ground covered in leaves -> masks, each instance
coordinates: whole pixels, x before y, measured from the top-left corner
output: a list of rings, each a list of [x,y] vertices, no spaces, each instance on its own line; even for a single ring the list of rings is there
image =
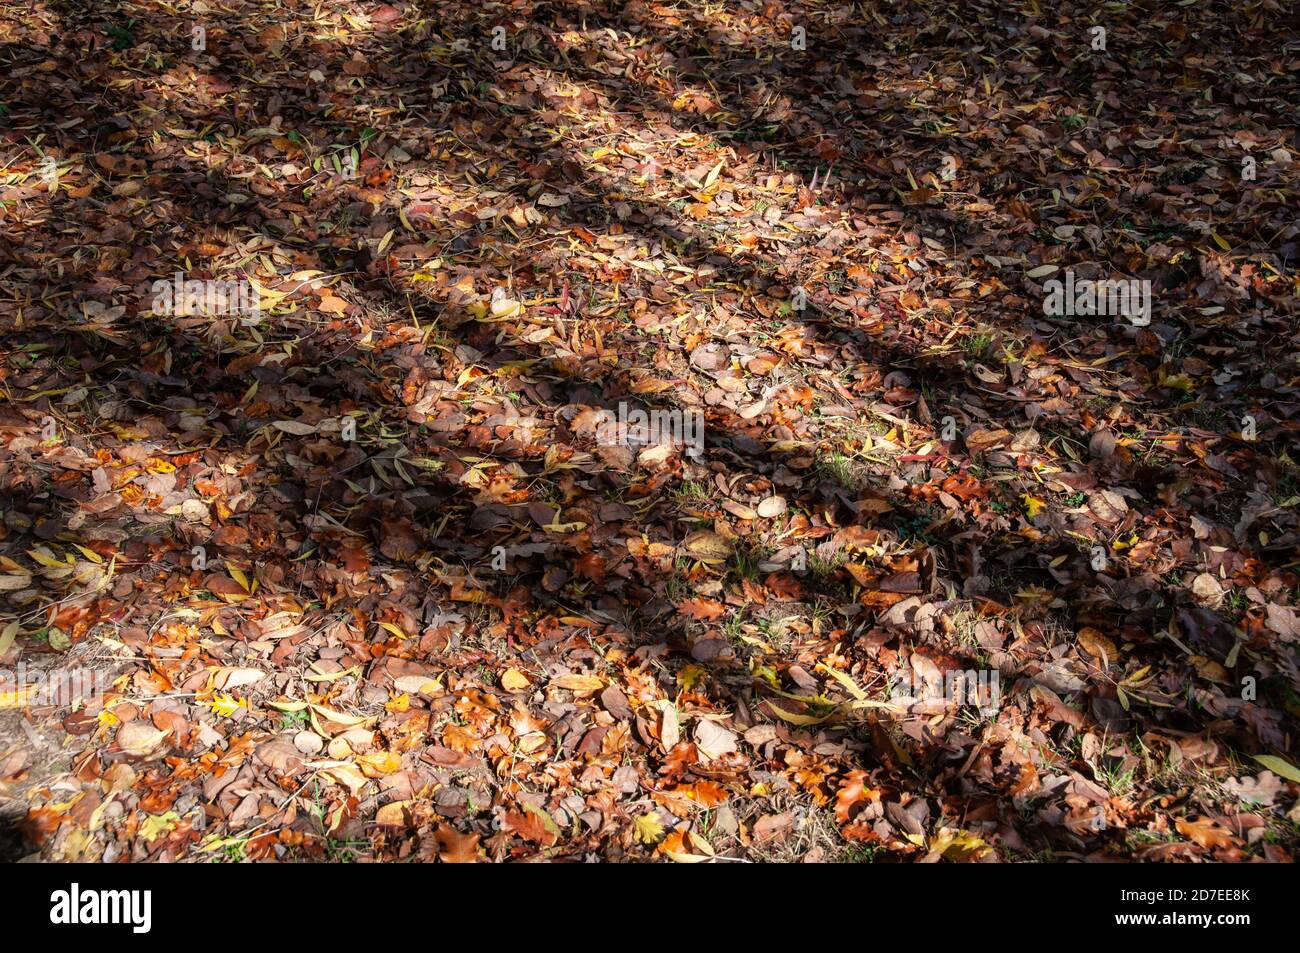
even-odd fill
[[[1298,32],[1287,2],[559,3],[28,0],[0,11],[0,594],[0,854],[71,860],[1163,860],[1290,861],[1297,845],[1300,602],[1297,318]],[[1044,315],[1044,282],[1065,273],[1152,281],[1152,321]],[[620,403],[704,414],[705,451],[600,443],[593,422]],[[254,282],[264,320],[157,313],[152,283],[175,275]],[[898,701],[888,686],[903,671],[997,670],[998,709]],[[107,690],[78,699],[32,697],[13,673],[97,672]]]

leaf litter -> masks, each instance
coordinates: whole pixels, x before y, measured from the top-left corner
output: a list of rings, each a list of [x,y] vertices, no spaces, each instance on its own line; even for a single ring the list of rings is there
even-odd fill
[[[56,860],[767,860],[1292,860],[1297,834],[1297,617],[1296,100],[1300,47],[1277,26],[1281,3],[1108,7],[1099,51],[1086,5],[757,3],[501,4],[120,3],[85,15],[57,0],[1,13],[1,424],[0,817],[22,837],[11,851]],[[1051,282],[1122,277],[1152,285],[1150,322],[1046,312]],[[618,409],[702,424],[703,447],[602,437]],[[237,283],[256,308],[180,307],[193,281]],[[923,690],[965,672],[993,678],[994,707]]]

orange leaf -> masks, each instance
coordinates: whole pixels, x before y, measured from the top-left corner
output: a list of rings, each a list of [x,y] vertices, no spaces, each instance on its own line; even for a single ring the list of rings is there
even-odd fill
[[[685,600],[678,605],[678,610],[696,620],[709,621],[717,618],[724,614],[725,609],[721,602],[705,598],[693,598]]]
[[[865,786],[866,772],[861,770],[853,770],[847,775],[836,796],[835,815],[840,824],[847,824],[858,811],[863,802],[880,801],[880,792]]]
[[[1179,832],[1203,848],[1210,849],[1233,846],[1236,840],[1229,830],[1210,818],[1203,817],[1193,821],[1183,818],[1177,818],[1176,825]]]
[[[539,814],[532,811],[518,812],[512,811],[506,813],[503,820],[503,829],[524,839],[546,846],[552,846],[558,838],[554,832],[548,829],[543,819]]]
[[[441,823],[434,834],[439,850],[439,859],[446,863],[474,863],[478,861],[478,848],[480,836],[473,833],[463,834],[447,823]]]
[[[330,295],[326,295],[321,297],[318,309],[323,312],[328,313],[341,314],[347,309],[347,303],[340,298]]]

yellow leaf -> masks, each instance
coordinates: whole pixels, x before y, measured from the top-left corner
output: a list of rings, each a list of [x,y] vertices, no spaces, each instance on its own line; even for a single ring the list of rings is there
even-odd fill
[[[1047,506],[1047,502],[1026,493],[1021,495],[1026,514],[1030,519],[1034,518],[1042,512]]]
[[[701,666],[696,664],[689,664],[680,671],[677,676],[677,682],[682,691],[690,691],[699,683],[706,673],[705,669]]]
[[[37,685],[17,690],[0,692],[0,710],[23,708],[33,701],[39,690]]]
[[[760,664],[756,659],[751,659],[751,673],[756,680],[760,680],[774,688],[779,688],[779,681],[777,671],[773,666]],[[772,651],[769,647],[767,651]]]
[[[307,706],[307,702],[299,701],[287,701],[285,702],[268,702],[268,706],[284,712],[292,713],[304,710]]]
[[[829,719],[830,715],[816,717],[792,713],[785,710],[769,702],[768,707],[780,718],[789,723],[801,726],[805,726],[819,724]]]
[[[229,574],[233,580],[237,582],[246,592],[250,592],[249,582],[246,575],[240,570],[228,562],[225,563]]]
[[[379,626],[399,638],[404,640],[411,638],[402,629],[393,623],[381,622]]]
[[[993,849],[981,839],[973,834],[943,827],[929,843],[928,848],[951,860],[957,861],[977,859]]]
[[[259,309],[268,310],[275,308],[290,292],[282,292],[272,291],[259,283],[255,278],[250,276],[248,280],[250,285],[259,295]]]
[[[523,307],[521,303],[515,300],[504,297],[497,297],[492,300],[490,304],[490,309],[494,318],[502,319],[514,316],[523,313]]]
[[[1300,783],[1300,769],[1280,757],[1272,755],[1253,755],[1256,760],[1274,773],[1296,783]]]
[[[386,710],[392,713],[400,713],[408,711],[410,707],[410,697],[409,693],[403,693],[390,699],[385,705]]]
[[[34,549],[27,551],[27,555],[39,564],[48,568],[61,568],[67,564],[54,558],[52,553],[43,547],[38,547]]]
[[[586,528],[587,524],[584,522],[576,521],[562,523],[558,522],[554,522],[543,527],[546,531],[554,533],[570,533],[579,531]],[[564,465],[564,468],[570,468],[570,465]]]
[[[224,717],[232,717],[238,709],[245,706],[245,701],[236,699],[228,693],[217,693],[205,703],[214,713]]]
[[[20,630],[19,622],[16,619],[9,622],[0,633],[0,656],[3,656],[14,642]]]
[[[1134,546],[1140,541],[1136,534],[1131,534],[1127,540],[1117,539],[1111,542],[1112,551],[1121,552]]]
[[[593,692],[599,690],[603,685],[602,680],[596,677],[570,674],[562,676],[552,680],[551,685],[572,691],[583,692]]]
[[[860,701],[868,699],[866,692],[857,685],[850,676],[823,663],[819,663],[815,669],[824,672],[837,680],[850,694],[854,698]]]
[[[458,376],[457,381],[457,386],[462,387],[471,380],[480,377],[486,376],[486,372],[481,368],[471,365],[462,370]]]
[[[527,677],[520,671],[512,667],[506,670],[502,675],[501,680],[501,684],[504,689],[511,692],[521,691],[527,688],[530,683]]]
[[[391,750],[358,756],[357,761],[363,774],[371,778],[377,778],[401,770],[401,758]]]
[[[217,850],[221,850],[233,845],[244,843],[248,839],[243,837],[232,837],[222,838],[218,835],[212,834],[205,837],[197,849],[201,853],[209,853]],[[104,802],[106,807],[108,802]]]
[[[714,182],[717,178],[724,166],[725,160],[720,160],[708,173],[703,183],[703,188],[707,190]]]
[[[375,823],[386,826],[405,827],[410,810],[414,802],[410,800],[392,801],[380,807],[375,816]]]
[[[657,842],[664,836],[664,829],[656,814],[650,813],[637,818],[634,827],[636,842],[649,845]]]
[[[173,830],[180,818],[176,812],[170,811],[162,815],[147,815],[139,830],[140,836],[151,843],[158,837]]]
[[[321,763],[308,763],[308,767],[320,767],[324,775],[347,787],[353,796],[357,796],[368,785],[368,780],[356,767],[344,762],[325,762]]]
[[[316,704],[309,705],[313,712],[334,723],[347,727],[354,727],[366,724],[370,719],[364,716],[349,715],[339,711],[332,710],[322,705]]]

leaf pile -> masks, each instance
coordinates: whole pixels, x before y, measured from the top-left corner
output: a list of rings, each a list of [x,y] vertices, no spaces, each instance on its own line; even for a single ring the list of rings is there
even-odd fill
[[[1283,3],[926,3],[407,3],[201,0],[172,5],[35,0],[0,12],[0,388],[2,666],[99,673],[103,695],[49,701],[0,680],[0,814],[46,859],[514,859],[1291,860],[1297,840],[1300,590],[1296,81],[1300,49]],[[1044,314],[1044,285],[1066,275],[1151,281],[1152,322]],[[600,420],[619,406],[702,414],[705,449],[602,442]],[[263,317],[156,313],[154,283],[182,278],[249,282]],[[890,687],[906,671],[935,675],[996,670],[998,710],[899,699]]]

